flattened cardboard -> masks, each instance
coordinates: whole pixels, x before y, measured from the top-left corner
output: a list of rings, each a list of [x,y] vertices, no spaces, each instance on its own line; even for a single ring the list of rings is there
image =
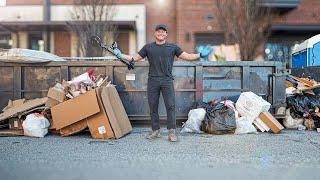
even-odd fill
[[[277,133],[278,133],[283,129],[285,128],[268,112],[264,112],[260,114],[259,117],[261,120],[263,122],[270,128],[272,132]]]
[[[3,111],[5,111],[15,106],[17,106],[22,105],[25,101],[25,99],[20,99],[16,100],[13,100],[15,101],[9,100],[7,106],[3,108]]]
[[[29,100],[26,102],[20,105],[15,106],[6,110],[6,111],[1,114],[0,115],[0,121],[2,121],[9,118],[17,116],[18,114],[29,110],[39,106],[44,105],[47,101],[47,97],[43,98],[39,98],[31,100]]]
[[[106,86],[108,87],[104,87],[101,93],[102,100],[109,119],[109,121],[113,130],[114,134],[116,138],[120,138],[125,135],[132,131],[132,127],[119,95],[115,87],[113,86]]]
[[[82,94],[74,98],[67,101],[61,103],[51,108],[51,112],[53,121],[52,128],[56,128],[58,130],[68,126],[79,121],[91,116],[99,112],[100,112],[100,110],[96,96],[96,94],[95,90],[91,90],[84,94]]]
[[[97,99],[99,104],[100,110],[100,112],[94,115],[87,118],[87,121],[90,132],[92,137],[95,138],[102,139],[106,139],[113,138],[114,136],[114,134],[110,124],[108,116],[107,116],[105,108],[104,108],[101,96],[101,93],[103,89],[101,86],[101,88],[97,88],[95,89],[96,91]]]
[[[60,132],[61,136],[65,137],[82,131],[88,127],[86,119],[79,121],[75,123],[61,129],[60,128]]]
[[[50,88],[48,91],[47,97],[49,97],[60,102],[66,101],[65,100],[65,94],[62,92],[53,87],[54,88]]]
[[[0,137],[4,137],[19,136],[23,136],[24,134],[23,130],[7,129],[1,129],[0,132]]]
[[[50,108],[54,106],[59,104],[60,102],[56,100],[49,97],[48,96],[48,100],[45,105],[46,107],[50,107]]]

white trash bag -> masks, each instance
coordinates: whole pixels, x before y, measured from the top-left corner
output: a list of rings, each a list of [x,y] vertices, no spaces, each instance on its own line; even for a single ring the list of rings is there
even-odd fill
[[[237,119],[236,120],[236,129],[234,134],[242,134],[257,133],[257,129],[253,126],[251,121],[246,119],[244,118],[246,117],[241,117]]]
[[[47,118],[44,117],[44,115],[37,113],[33,113],[26,116],[26,120],[25,121],[24,120],[22,125],[24,130],[24,134],[25,136],[38,137],[44,137],[48,132],[48,128],[50,125],[50,124]]]
[[[298,118],[294,119],[290,114],[290,109],[287,109],[286,111],[286,115],[284,120],[283,123],[286,128],[293,129],[298,129],[299,127],[299,126],[303,125],[303,123],[304,119],[302,118]]]
[[[200,128],[201,124],[205,117],[206,112],[204,108],[199,108],[197,109],[193,109],[189,111],[188,116],[188,120],[182,125],[183,129],[182,128],[181,133],[189,132],[190,133],[194,132],[197,133],[201,133]]]

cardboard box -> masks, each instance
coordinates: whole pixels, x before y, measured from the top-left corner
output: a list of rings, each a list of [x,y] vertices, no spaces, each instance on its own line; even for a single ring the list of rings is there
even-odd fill
[[[103,87],[101,94],[102,101],[103,103],[109,119],[110,124],[113,130],[114,134],[116,138],[120,138],[125,135],[132,131],[132,127],[119,95],[115,87],[111,85],[110,85],[106,87]]]
[[[259,117],[263,123],[264,122],[272,131],[272,132],[277,133],[278,133],[283,129],[285,128],[268,112],[264,112],[260,114]]]
[[[88,127],[86,119],[80,121],[70,125],[61,129],[60,130],[60,135],[64,137],[69,136],[71,135],[82,131]]]
[[[56,100],[49,97],[48,98],[48,99],[45,105],[46,107],[50,107],[50,108],[54,106],[59,104],[60,102]]]
[[[271,104],[252,92],[244,92],[243,94],[242,92],[236,103],[236,108],[240,114],[240,115],[245,117],[252,122],[258,117],[260,113],[269,111]]]
[[[114,136],[114,134],[110,124],[108,116],[106,112],[106,109],[102,101],[101,93],[104,89],[105,91],[105,87],[100,87],[102,88],[97,88],[95,89],[99,106],[100,108],[100,112],[94,115],[87,118],[87,122],[91,135],[93,138],[106,139],[113,138]]]
[[[52,128],[54,128],[58,130],[68,126],[86,118],[87,118],[101,111],[96,97],[96,93],[95,90],[91,90],[72,99],[63,102],[51,108],[52,120]]]
[[[66,136],[82,130],[86,128],[86,123],[89,128],[92,137],[95,138],[102,138],[102,139],[115,137],[120,138],[125,135],[132,131],[132,127],[129,120],[117,91],[114,86],[108,87],[102,87],[89,91],[74,98],[63,102],[51,108],[52,120],[52,127],[60,130],[62,136]]]
[[[50,88],[48,91],[47,97],[51,98],[58,101],[58,102],[62,102],[65,101],[65,93],[53,87],[54,88]]]
[[[257,126],[261,132],[269,131],[270,129],[259,117],[255,119],[253,123],[253,124]]]
[[[9,129],[23,130],[23,125],[22,127],[23,120],[18,118],[10,118],[9,121]]]

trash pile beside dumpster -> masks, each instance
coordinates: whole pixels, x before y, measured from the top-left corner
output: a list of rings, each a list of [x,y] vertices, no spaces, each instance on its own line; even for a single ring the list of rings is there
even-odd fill
[[[101,139],[120,138],[133,130],[116,88],[109,82],[107,82],[108,77],[104,75],[94,76],[92,68],[89,71],[74,78],[70,81],[65,81],[58,83],[48,91],[47,97],[30,100],[26,100],[22,99],[13,101],[9,101],[8,106],[3,109],[3,113],[0,116],[0,128],[8,128],[0,131],[0,136],[18,135],[22,135],[38,137],[43,137],[49,132],[58,133],[62,136],[68,136],[84,130],[88,128],[92,137]]]
[[[319,110],[320,106],[320,83],[308,78],[301,78],[293,76],[287,76],[286,81],[286,103],[287,101],[286,117],[284,121],[284,127],[294,129],[305,130],[303,129],[313,130],[317,129],[319,133],[320,123],[320,114]]]
[[[284,127],[268,112],[271,105],[261,97],[257,95],[252,92],[242,92],[235,104],[232,100],[226,100],[220,101],[216,99],[206,103],[202,102],[198,104],[198,108],[197,110],[200,118],[194,118],[195,110],[191,110],[189,114],[188,119],[183,125],[182,132],[190,132],[214,134],[238,134],[257,133],[257,129],[262,132],[270,131],[274,133],[279,133]],[[199,109],[199,108],[205,110],[205,116]],[[199,128],[202,131],[198,131]]]

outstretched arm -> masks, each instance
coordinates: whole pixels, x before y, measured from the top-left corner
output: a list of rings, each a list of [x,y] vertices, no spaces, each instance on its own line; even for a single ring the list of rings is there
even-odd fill
[[[129,62],[133,60],[135,61],[139,61],[143,59],[138,53],[133,54],[135,55],[130,55],[122,54],[120,50],[117,48],[115,49],[114,50],[114,54],[117,58],[122,59],[129,61]]]
[[[208,59],[208,57],[211,53],[213,50],[213,48],[212,48],[207,45],[208,46],[197,48],[197,51],[200,52],[196,54],[194,53],[189,53],[183,52],[177,57],[182,59],[185,60],[190,60],[188,61],[195,60],[201,58]]]
[[[201,53],[193,54],[195,53],[188,54],[190,53],[183,52],[178,58],[185,60],[189,60],[190,61],[198,59],[201,57],[200,54]]]
[[[128,61],[132,61],[130,60],[134,59],[134,61],[141,61],[143,58],[137,53],[133,54],[135,55],[130,55],[122,54],[122,58]]]

